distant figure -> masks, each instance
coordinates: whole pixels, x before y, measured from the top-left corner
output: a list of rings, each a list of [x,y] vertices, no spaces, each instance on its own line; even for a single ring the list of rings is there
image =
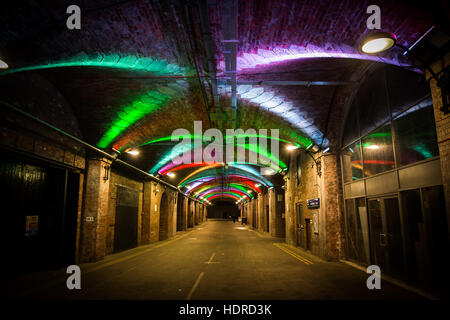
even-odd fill
[[[237,222],[236,221],[236,216],[233,216],[233,223]]]

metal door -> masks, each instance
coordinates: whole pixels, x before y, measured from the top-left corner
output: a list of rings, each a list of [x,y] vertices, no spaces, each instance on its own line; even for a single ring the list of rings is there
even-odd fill
[[[378,265],[384,272],[400,275],[403,271],[403,247],[401,229],[401,224],[398,201],[398,197],[388,197],[384,198],[369,199],[368,204],[369,220],[370,228],[371,256],[372,264]]]

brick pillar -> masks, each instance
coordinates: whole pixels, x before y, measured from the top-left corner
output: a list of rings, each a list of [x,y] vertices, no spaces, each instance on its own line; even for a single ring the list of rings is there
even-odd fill
[[[435,121],[437,134],[437,138],[440,156],[441,172],[444,191],[446,202],[446,208],[448,228],[450,230],[450,114],[445,115],[440,109],[443,106],[441,89],[438,87],[435,79],[430,77],[430,73],[427,73],[427,78],[430,79],[430,85],[433,103]],[[450,53],[443,59],[433,64],[431,69],[438,75],[442,70],[450,65]],[[450,237],[450,231],[448,236]]]
[[[185,197],[183,197],[183,229],[185,232],[188,228],[188,218],[189,206],[188,208],[189,203],[189,199]]]
[[[106,253],[106,229],[108,206],[110,179],[111,171],[108,172],[108,180],[103,179],[106,177],[105,167],[110,167],[111,162],[104,158],[97,158],[93,157],[87,161],[87,170],[84,197],[84,209],[81,222],[80,247],[80,262],[88,262],[97,261],[103,258]]]
[[[144,244],[149,244],[150,242],[150,221],[152,206],[151,198],[152,192],[152,182],[150,181],[144,181],[143,197],[142,220],[141,242],[144,246]]]
[[[294,202],[296,192],[294,184],[296,180],[292,178],[297,174],[294,170],[290,170],[287,175],[284,176],[285,196],[285,227],[286,233],[285,235],[286,239],[286,243],[293,245],[297,245],[297,230],[296,223],[297,225],[297,220]],[[294,168],[293,163],[295,163],[296,156],[290,156],[290,164],[291,168]]]
[[[325,234],[324,245],[323,243],[324,257],[328,260],[338,260],[340,256],[340,251],[341,247],[340,240],[340,235],[341,215],[339,203],[339,181],[337,171],[337,156],[334,154],[324,154],[321,159],[321,169],[322,173],[321,178],[322,182],[321,191],[321,197],[320,201],[322,221],[323,224],[321,228]],[[319,219],[319,224],[321,223]]]

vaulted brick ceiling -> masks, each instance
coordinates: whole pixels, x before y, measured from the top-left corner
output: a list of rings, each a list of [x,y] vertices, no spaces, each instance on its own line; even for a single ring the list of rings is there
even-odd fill
[[[200,3],[204,3],[211,32],[211,40],[217,74],[220,79],[224,72],[223,19],[224,1],[130,1],[112,0],[90,1],[86,0],[77,2],[82,9],[82,30],[69,30],[65,27],[67,3],[59,1],[30,1],[10,7],[3,6],[0,18],[0,54],[11,67],[0,76],[3,92],[7,86],[11,102],[15,102],[12,83],[20,85],[22,74],[37,74],[51,83],[64,97],[72,110],[66,116],[79,125],[79,135],[88,142],[105,149],[136,147],[150,140],[169,135],[176,127],[192,130],[193,120],[203,120],[204,129],[218,124],[211,117],[212,94],[209,75],[213,74],[209,67],[205,37],[205,25],[201,21]],[[274,0],[256,1],[238,0],[238,39],[237,60],[238,80],[357,81],[369,64],[386,62],[397,66],[411,63],[396,49],[380,58],[358,55],[357,44],[367,32],[366,25],[368,1],[292,1]],[[317,144],[324,143],[336,144],[338,123],[352,86],[330,87],[314,87],[254,85],[250,87],[238,86],[238,116],[236,125],[242,128],[279,128],[283,138],[296,143],[305,138]],[[416,8],[407,1],[377,1],[382,10],[382,29],[396,34],[401,45],[409,46],[434,23],[424,8]],[[144,170],[150,169],[161,154],[150,152]],[[221,88],[220,107],[230,106],[229,93]],[[252,100],[253,92],[264,95]],[[125,115],[129,116],[128,122],[122,121]],[[20,90],[16,89],[16,97],[20,95]],[[233,125],[225,122],[225,127]]]

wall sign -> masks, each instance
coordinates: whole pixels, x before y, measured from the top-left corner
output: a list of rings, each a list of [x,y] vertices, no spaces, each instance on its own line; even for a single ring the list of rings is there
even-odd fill
[[[307,207],[310,208],[319,208],[320,206],[320,199],[318,198],[313,198],[315,199],[311,199],[307,200]]]
[[[34,236],[38,235],[38,228],[39,216],[35,215],[36,216],[26,216],[26,217],[25,236]]]

